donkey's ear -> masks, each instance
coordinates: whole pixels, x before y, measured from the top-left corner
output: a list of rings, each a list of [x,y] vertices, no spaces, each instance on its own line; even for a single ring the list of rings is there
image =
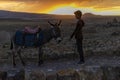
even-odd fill
[[[52,24],[49,20],[48,23],[52,26],[54,26],[54,24]]]
[[[58,23],[58,25],[59,27],[62,21],[61,19]]]

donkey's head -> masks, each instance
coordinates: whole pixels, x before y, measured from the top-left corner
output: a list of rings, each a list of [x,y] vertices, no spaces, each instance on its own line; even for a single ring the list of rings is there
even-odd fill
[[[62,40],[61,35],[61,31],[59,25],[60,27],[61,21],[61,19],[59,22],[55,23],[54,24],[49,21],[48,22],[51,26],[52,34],[53,38],[58,42],[56,43],[60,43]]]

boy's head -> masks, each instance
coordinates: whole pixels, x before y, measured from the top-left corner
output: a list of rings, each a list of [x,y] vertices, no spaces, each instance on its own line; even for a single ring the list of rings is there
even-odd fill
[[[78,10],[74,12],[76,18],[79,19],[81,18],[82,14],[83,13],[79,10]]]

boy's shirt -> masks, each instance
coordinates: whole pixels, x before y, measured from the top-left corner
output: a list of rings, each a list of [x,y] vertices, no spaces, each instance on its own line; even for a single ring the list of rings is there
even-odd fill
[[[80,20],[77,21],[76,27],[72,35],[71,34],[71,39],[75,34],[75,38],[78,39],[83,39],[82,30],[82,29],[84,25],[84,21],[80,19]]]

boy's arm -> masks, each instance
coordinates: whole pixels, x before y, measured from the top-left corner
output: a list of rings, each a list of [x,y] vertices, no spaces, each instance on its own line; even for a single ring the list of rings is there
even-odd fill
[[[74,31],[70,37],[71,40],[76,33],[77,32],[80,30],[81,30],[82,26],[84,26],[84,22],[82,21],[81,23],[80,21],[78,22],[77,23],[76,27]]]
[[[72,39],[76,32],[78,28],[78,23],[74,31],[70,37],[70,39]]]

